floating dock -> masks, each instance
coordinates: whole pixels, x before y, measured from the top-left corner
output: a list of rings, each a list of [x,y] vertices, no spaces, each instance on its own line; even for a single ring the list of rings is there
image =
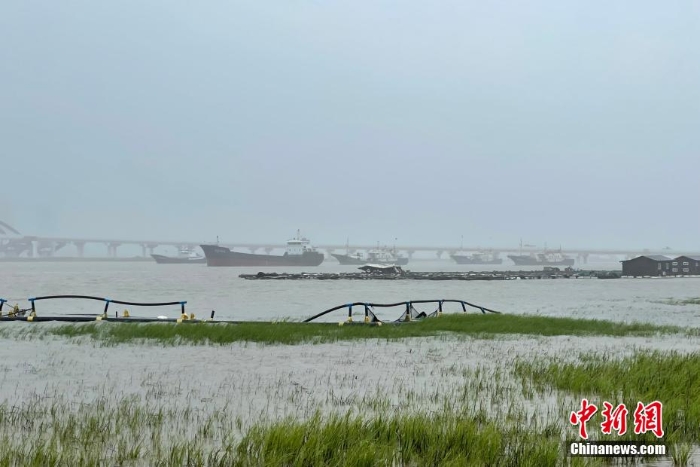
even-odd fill
[[[501,271],[479,272],[413,272],[409,271],[387,272],[382,271],[372,272],[330,273],[292,273],[260,272],[256,274],[242,274],[238,276],[247,280],[431,280],[435,281],[458,280],[468,281],[473,280],[521,280],[556,279],[618,279],[622,276],[620,271],[550,271]]]

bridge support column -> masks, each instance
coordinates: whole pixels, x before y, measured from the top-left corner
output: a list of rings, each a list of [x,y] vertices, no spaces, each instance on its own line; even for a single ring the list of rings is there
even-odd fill
[[[442,252],[442,250],[438,250],[436,253],[436,255],[438,259],[442,259],[443,250]]]
[[[111,257],[116,257],[117,255],[117,249],[119,245],[120,247],[120,243],[109,243],[108,246],[108,255]]]
[[[407,255],[410,261],[412,259],[415,252],[415,250],[407,250]]]
[[[84,257],[84,250],[85,242],[73,242],[76,247],[78,257]]]

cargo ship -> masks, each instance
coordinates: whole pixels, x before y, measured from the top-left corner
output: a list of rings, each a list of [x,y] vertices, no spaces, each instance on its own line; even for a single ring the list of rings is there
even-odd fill
[[[469,255],[460,253],[456,253],[450,256],[457,264],[502,264],[502,259],[500,258],[498,253],[489,251],[482,251]]]
[[[305,267],[318,266],[324,261],[324,255],[311,246],[309,239],[300,237],[297,231],[297,236],[287,241],[285,254],[281,255],[259,254],[236,252],[228,248],[217,245],[200,245],[205,255],[207,266],[223,267],[259,267],[272,266],[276,267],[291,266],[301,266]]]

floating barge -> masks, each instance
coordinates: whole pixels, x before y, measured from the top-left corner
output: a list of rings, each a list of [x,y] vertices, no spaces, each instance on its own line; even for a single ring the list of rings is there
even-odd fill
[[[397,266],[376,266],[368,265],[362,267],[363,272],[345,273],[293,273],[259,272],[255,274],[242,274],[238,276],[247,280],[432,280],[436,281],[455,280],[522,280],[545,279],[618,279],[622,276],[620,271],[570,270],[560,270],[556,268],[546,268],[540,271],[501,271],[479,272],[419,272],[405,271]]]

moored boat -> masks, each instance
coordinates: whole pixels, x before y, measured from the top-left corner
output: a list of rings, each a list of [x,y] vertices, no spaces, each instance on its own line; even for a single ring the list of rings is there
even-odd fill
[[[383,265],[407,265],[409,261],[409,257],[399,255],[394,248],[376,248],[367,252],[367,256],[361,253],[347,254],[332,254],[340,263],[342,265],[363,265],[369,263]]]
[[[471,254],[461,253],[456,253],[450,256],[457,264],[502,264],[503,260],[499,257],[498,253],[489,251],[481,251],[476,253]]]
[[[541,253],[536,253],[529,255],[507,255],[513,261],[515,265],[536,266],[555,266],[559,265],[568,266],[574,266],[575,260],[559,252],[546,251]]]
[[[206,264],[206,258],[201,256],[187,257],[173,257],[162,255],[156,254],[152,254],[151,257],[159,264]]]
[[[206,258],[195,253],[194,251],[187,247],[182,247],[179,251],[178,256],[174,257],[157,254],[151,254],[151,257],[159,264],[206,264]]]
[[[310,245],[310,241],[306,238],[301,237],[297,231],[297,236],[287,241],[286,252],[282,255],[258,254],[237,252],[225,247],[217,245],[200,245],[205,255],[207,266],[226,267],[273,266],[318,266],[324,261],[324,255]]]

